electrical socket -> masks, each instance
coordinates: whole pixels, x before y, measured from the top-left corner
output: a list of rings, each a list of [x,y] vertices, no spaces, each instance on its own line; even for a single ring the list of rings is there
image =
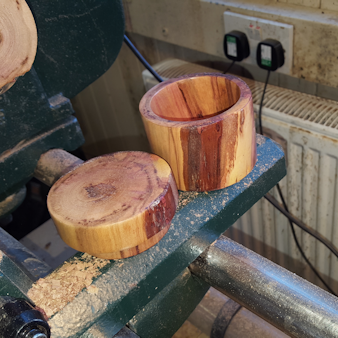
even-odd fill
[[[267,20],[226,11],[224,15],[225,34],[233,30],[237,30],[246,34],[247,36],[250,48],[250,56],[242,61],[242,62],[250,64],[257,65],[256,58],[257,45],[261,41],[270,38],[280,41],[283,47],[284,51],[285,62],[283,66],[276,71],[286,74],[292,74],[293,46],[293,26],[288,24],[281,23],[274,21]]]

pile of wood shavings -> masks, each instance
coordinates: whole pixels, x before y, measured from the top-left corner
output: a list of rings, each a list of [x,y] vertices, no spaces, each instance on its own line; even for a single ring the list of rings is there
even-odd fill
[[[48,317],[50,317],[54,314],[62,309],[65,305],[73,300],[80,292],[83,288],[88,287],[92,294],[94,292],[90,286],[94,277],[98,276],[100,273],[100,269],[109,263],[109,260],[96,258],[85,253],[81,258],[75,258],[71,261],[66,263],[61,267],[46,277],[38,280],[28,292],[28,297],[39,307],[43,309]]]

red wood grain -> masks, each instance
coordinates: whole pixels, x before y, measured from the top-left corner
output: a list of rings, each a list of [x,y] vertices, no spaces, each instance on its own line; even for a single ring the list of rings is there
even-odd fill
[[[48,208],[61,237],[68,245],[78,250],[103,258],[113,259],[132,256],[146,250],[158,242],[165,234],[175,213],[178,202],[178,192],[172,172],[168,164],[162,159],[155,155],[141,152],[119,152],[98,157],[86,162],[64,176],[55,183],[51,189],[47,199]]]
[[[247,85],[241,80],[232,76],[212,73],[213,74],[196,74],[166,81],[156,86],[144,95],[140,103],[140,110],[152,151],[166,160],[172,168],[179,190],[205,191],[221,189],[237,182],[247,175],[252,169],[256,162],[255,126],[251,93]]]

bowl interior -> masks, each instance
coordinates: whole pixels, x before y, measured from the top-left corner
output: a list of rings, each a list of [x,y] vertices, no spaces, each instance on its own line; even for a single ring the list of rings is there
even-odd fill
[[[233,106],[240,99],[240,88],[236,83],[222,76],[208,76],[194,77],[180,80],[169,84],[165,86],[157,93],[153,97],[150,104],[152,111],[157,115],[167,120],[180,121],[190,121],[208,118],[222,113]]]

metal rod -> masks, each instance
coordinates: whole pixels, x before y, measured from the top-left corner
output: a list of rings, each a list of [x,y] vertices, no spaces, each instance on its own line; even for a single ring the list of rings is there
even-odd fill
[[[286,338],[290,337],[279,330],[259,317],[215,289],[211,287],[202,300],[188,318],[188,321],[209,337],[235,338],[239,337],[262,338]]]
[[[213,244],[189,266],[192,273],[208,282],[212,286],[273,325],[292,337],[327,337],[338,337],[338,298],[257,254],[222,235],[217,241]]]
[[[80,159],[73,155],[61,149],[52,149],[41,155],[41,156],[38,162],[34,173],[34,177],[38,179],[42,182],[49,186],[51,186],[62,176],[84,162]]]

